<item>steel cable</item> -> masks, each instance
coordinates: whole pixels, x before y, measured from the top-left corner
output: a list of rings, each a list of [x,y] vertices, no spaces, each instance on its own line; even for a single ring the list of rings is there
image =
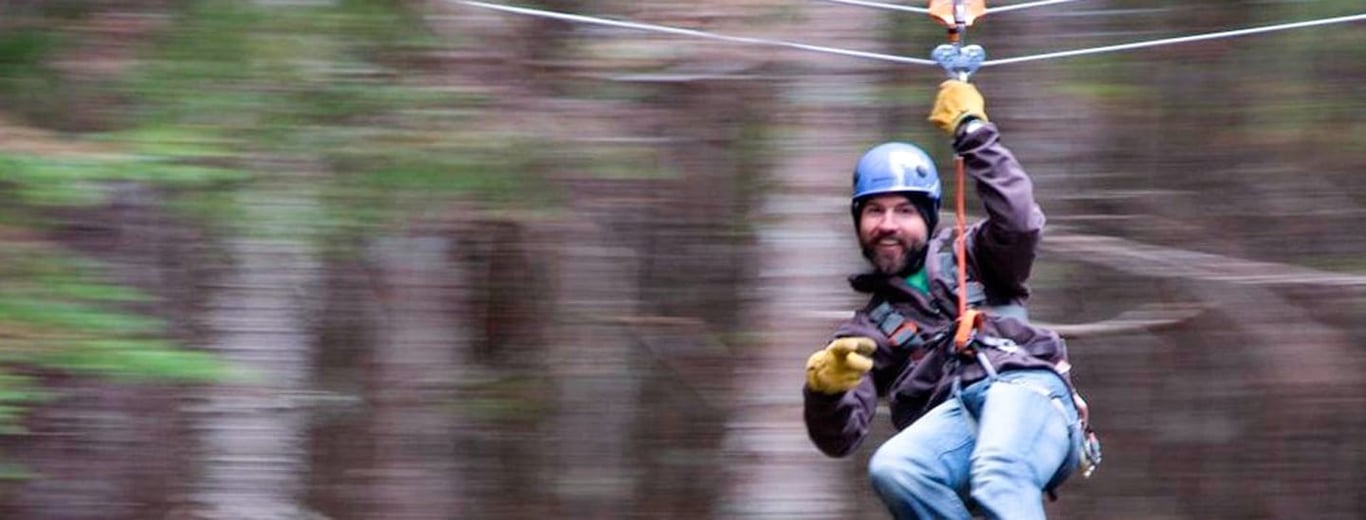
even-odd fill
[[[495,4],[471,0],[447,0],[469,6],[518,14],[589,24],[694,37],[736,43],[786,48],[844,56],[907,64],[938,66],[933,60],[760,38],[726,35],[696,30],[634,22],[607,19],[567,13]],[[1337,17],[1210,33],[1040,54],[984,61],[982,67],[995,66],[1145,48],[1174,44],[1234,37],[1278,31],[1366,20],[1366,13]],[[1061,0],[1044,0],[1032,4],[1041,5],[1045,2],[1057,2]]]
[[[607,19],[552,11],[502,5],[469,0],[451,0],[465,5],[513,13],[574,22],[695,37],[729,42],[787,48],[860,58],[921,65],[937,65],[933,60],[821,46],[792,42],[751,37],[733,36],[688,29],[642,23]]]
[[[924,14],[930,11],[926,8],[905,6],[865,0],[820,0],[826,2],[864,7],[868,7],[887,10],[891,10]]]
[[[930,13],[927,8],[906,6],[867,0],[819,0],[825,2],[873,8],[924,14]],[[1017,4],[986,8],[987,14],[1005,12],[1079,1],[1077,0],[1039,0]]]
[[[1036,7],[1041,7],[1072,2],[1079,0],[1040,0],[1036,1],[995,7],[987,7],[986,11],[988,14],[1006,12],[1031,8]]]
[[[1356,21],[1366,20],[1366,13],[1360,14],[1307,21],[1194,35],[1090,48],[984,61],[983,67],[1103,53],[1214,39],[1234,37],[1284,30]]]

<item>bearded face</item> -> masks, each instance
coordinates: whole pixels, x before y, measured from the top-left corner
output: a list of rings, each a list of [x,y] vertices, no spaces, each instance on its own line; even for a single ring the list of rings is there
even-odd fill
[[[918,268],[927,242],[928,229],[926,223],[915,205],[903,195],[897,194],[875,196],[864,201],[859,213],[858,235],[863,254],[880,273],[891,275],[906,275],[913,266]]]

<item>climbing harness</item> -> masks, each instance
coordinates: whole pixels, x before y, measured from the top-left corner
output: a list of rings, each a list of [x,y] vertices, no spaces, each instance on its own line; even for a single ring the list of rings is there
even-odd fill
[[[924,352],[918,349],[926,344],[918,335],[918,327],[914,321],[907,319],[901,314],[896,312],[888,302],[883,302],[867,313],[869,318],[889,340],[892,346],[901,349],[912,349],[912,356],[918,358]]]

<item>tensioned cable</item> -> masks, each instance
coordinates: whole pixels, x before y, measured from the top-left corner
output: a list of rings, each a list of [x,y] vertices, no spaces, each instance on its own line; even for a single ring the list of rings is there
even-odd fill
[[[821,0],[826,2],[888,10],[902,11],[923,14],[928,14],[929,10],[926,8],[905,6],[865,0]]]
[[[1366,20],[1366,13],[1339,17],[1258,27],[1147,41],[1091,48],[985,61],[982,66],[991,66],[1102,53],[1197,41],[1241,36],[1276,31],[1356,21]]]
[[[925,14],[929,13],[929,8],[913,7],[866,0],[820,0],[826,2],[857,6],[881,9]],[[990,14],[1058,4],[1073,2],[1079,0],[1040,0],[1030,2],[994,7],[987,7],[986,12]]]
[[[1059,4],[1073,2],[1078,0],[1040,0],[1031,2],[993,7],[988,6],[986,10],[988,14],[1005,12]]]
[[[471,6],[519,14],[583,23],[688,36],[738,43],[771,46],[868,59],[922,65],[939,65],[932,60],[766,39],[725,35],[695,30],[650,24],[605,19],[566,13],[494,4],[470,0],[447,0]],[[985,61],[981,66],[993,66],[1151,47],[1172,44],[1231,37],[1300,28],[1366,20],[1366,13],[1354,15],[1203,34],[1130,43]]]
[[[634,22],[613,20],[559,12],[494,4],[469,0],[449,0],[470,6],[526,15],[590,24],[689,36],[729,42],[780,47],[853,57],[919,65],[938,65],[933,60],[805,44],[800,43],[751,37],[733,36],[681,28]]]

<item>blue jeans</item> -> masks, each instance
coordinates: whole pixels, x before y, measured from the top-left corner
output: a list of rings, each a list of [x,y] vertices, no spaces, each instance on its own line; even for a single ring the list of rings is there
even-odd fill
[[[956,399],[951,397],[884,443],[871,458],[869,468],[874,488],[896,518],[947,519],[970,519],[969,502],[988,518],[1016,520],[1044,519],[1043,491],[1065,478],[1076,464],[1078,452],[1077,412],[1066,384],[1051,370],[1020,370],[1001,373],[995,380],[984,380],[965,387]]]

